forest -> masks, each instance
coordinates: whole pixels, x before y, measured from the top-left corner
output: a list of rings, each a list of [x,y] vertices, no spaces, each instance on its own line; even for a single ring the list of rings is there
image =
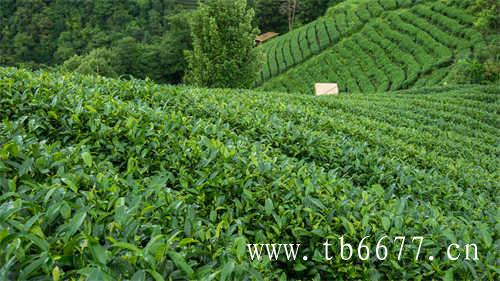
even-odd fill
[[[187,66],[183,51],[192,49],[190,29],[188,21],[197,5],[197,1],[160,0],[142,0],[110,1],[106,0],[86,1],[5,0],[0,2],[0,18],[2,23],[0,30],[0,65],[21,65],[35,69],[60,66],[61,68],[82,73],[95,73],[111,77],[130,76],[143,79],[147,77],[157,82],[176,84],[181,83]],[[249,0],[248,6],[255,9],[256,15],[253,24],[264,31],[288,32],[288,10],[296,6],[297,12],[294,27],[299,26],[315,19],[323,14],[331,0],[302,0],[297,4],[288,6],[289,1],[263,0]]]

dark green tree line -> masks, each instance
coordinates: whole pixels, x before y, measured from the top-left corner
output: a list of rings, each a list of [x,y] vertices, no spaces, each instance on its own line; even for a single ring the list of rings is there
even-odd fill
[[[192,50],[191,31],[188,22],[192,12],[196,5],[196,1],[158,0],[106,0],[84,1],[62,0],[0,0],[0,65],[14,66],[19,65],[31,68],[60,67],[65,70],[89,74],[95,73],[113,77],[123,77],[150,78],[158,82],[171,83],[181,83],[188,65],[183,54],[185,50]],[[324,13],[328,5],[339,0],[294,0],[297,4],[293,13],[293,25],[289,21],[288,0],[246,0],[247,7],[253,8],[256,13],[252,21],[252,29],[258,26],[263,31],[288,32],[289,26],[295,27],[313,20]],[[239,30],[248,41],[251,33]],[[232,13],[229,17],[236,16],[235,20],[243,20]],[[203,0],[199,2],[214,2]],[[235,38],[240,35],[234,33]]]
[[[190,48],[190,35],[186,12],[180,9],[175,0],[137,0],[117,1],[99,0],[93,1],[9,0],[1,0],[0,5],[0,65],[17,65],[22,64],[35,68],[63,64],[66,69],[80,71],[86,73],[98,73],[108,75],[132,75],[138,78],[149,77],[161,82],[175,83],[180,81],[185,67],[185,62],[182,55],[183,49]]]

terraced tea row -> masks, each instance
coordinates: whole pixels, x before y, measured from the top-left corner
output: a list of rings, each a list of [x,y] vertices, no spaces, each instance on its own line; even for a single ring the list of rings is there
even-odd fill
[[[127,81],[0,68],[0,253],[0,280],[43,278],[56,272],[62,280],[85,278],[93,280],[154,280],[227,278],[231,280],[268,280],[285,279],[322,280],[332,277],[366,279],[375,275],[382,279],[418,278],[427,267],[426,277],[435,279],[447,274],[459,279],[494,280],[496,276],[495,226],[498,220],[496,191],[499,187],[498,156],[500,90],[499,86],[423,89],[398,93],[315,98],[301,95],[233,90],[211,90],[162,86],[139,80]],[[354,244],[367,235],[376,238],[409,234],[425,236],[424,255],[432,254],[439,258],[415,261],[412,246],[403,256],[404,261],[388,260],[365,262],[320,259],[316,251],[327,236],[335,240],[341,233]],[[270,241],[293,241],[301,244],[301,254],[313,257],[308,261],[250,262],[244,244]],[[451,261],[440,256],[448,243],[477,243],[480,260],[472,262],[463,260]]]
[[[375,18],[379,17],[386,11],[412,6],[417,1],[405,0],[387,0],[365,1],[352,5],[353,1],[347,1],[335,7],[329,9],[326,16],[321,18],[295,30],[270,41],[261,47],[266,56],[266,61],[263,67],[258,84],[278,75],[293,66],[301,63],[312,56],[337,43],[343,38],[347,37],[361,29],[366,23]]]
[[[176,3],[183,6],[184,7],[190,9],[196,9],[198,5],[198,0],[175,0]]]
[[[311,93],[315,82],[338,82],[342,92],[384,92],[390,90],[406,89],[417,83],[421,85],[439,84],[447,74],[440,73],[440,69],[451,65],[457,60],[472,56],[476,48],[484,43],[482,36],[470,27],[471,19],[466,16],[454,17],[459,9],[455,7],[443,7],[440,3],[431,5],[417,5],[409,10],[388,12],[382,18],[373,20],[358,32],[329,49],[280,75],[265,82],[259,89],[292,92]]]

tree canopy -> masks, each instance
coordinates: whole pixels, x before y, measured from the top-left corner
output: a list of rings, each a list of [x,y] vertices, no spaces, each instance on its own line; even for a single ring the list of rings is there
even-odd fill
[[[248,7],[245,0],[211,0],[206,3],[202,3],[192,18],[191,25],[193,44],[193,50],[186,52],[188,67],[185,81],[193,85],[212,87],[226,87],[245,88],[250,87],[256,78],[260,63],[258,51],[255,47],[255,38],[259,31],[253,25],[254,10]]]

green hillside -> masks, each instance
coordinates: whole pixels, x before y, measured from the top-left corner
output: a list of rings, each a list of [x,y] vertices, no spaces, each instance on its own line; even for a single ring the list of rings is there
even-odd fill
[[[337,82],[343,92],[384,92],[390,90],[408,89],[414,86],[431,86],[445,83],[453,72],[451,69],[458,60],[476,57],[476,50],[484,47],[485,43],[482,35],[473,28],[474,17],[468,14],[465,8],[436,1],[392,1],[381,0],[362,2],[354,6],[349,0],[338,6],[331,8],[325,17],[303,28],[262,46],[267,55],[268,61],[262,72],[260,89],[291,92],[312,93],[314,82]],[[329,36],[324,35],[318,26],[324,26]],[[301,34],[311,34],[305,40]],[[312,27],[316,27],[316,37],[314,33]],[[293,45],[294,40],[300,43]]]
[[[500,226],[500,34],[500,2],[493,0],[147,0],[122,1],[7,1],[0,3],[0,101],[0,280],[51,281],[298,280],[499,280]],[[315,82],[339,83],[341,95],[313,96]],[[283,33],[256,47],[259,30]]]
[[[263,67],[259,83],[276,76],[290,68],[303,62],[312,56],[336,44],[344,38],[360,30],[369,21],[382,15],[384,11],[388,11],[411,6],[416,1],[406,0],[382,0],[370,1],[364,0],[360,1],[354,0],[349,0],[330,8],[325,17],[322,17],[308,24],[283,35],[261,46],[261,48],[266,56],[266,61]]]
[[[382,94],[350,95],[316,98],[303,95],[223,89],[213,90],[164,86],[138,80],[122,81],[96,77],[0,68],[0,280],[150,280],[330,280],[334,279],[379,280],[498,280],[498,238],[499,138],[500,87],[473,86],[428,88]],[[400,261],[395,260],[396,250],[387,242],[390,259],[377,261],[372,253],[370,261],[332,259],[324,261],[321,245],[328,237],[333,244],[342,235],[354,245],[368,235],[373,252],[377,239],[385,235],[425,236],[420,259],[415,261],[417,244],[409,242]],[[404,73],[371,86],[377,90],[402,88],[413,83],[430,69],[447,63],[468,40],[453,41],[452,46],[430,36],[430,43],[414,50],[415,55],[399,50],[413,58]],[[360,34],[377,34],[385,24],[393,27],[382,38],[355,36],[329,51],[334,56],[343,56],[342,48],[371,46],[357,43],[363,39],[383,49],[385,39],[408,34],[429,10],[420,8],[389,15],[404,22],[380,20],[366,26]],[[245,250],[245,243],[277,243],[302,243],[301,253],[310,257],[307,261],[250,261]],[[449,260],[443,256],[449,243],[477,243],[479,260]],[[388,72],[397,60],[379,56],[390,61]],[[363,73],[361,64],[351,72]],[[360,82],[359,90],[372,90]]]

